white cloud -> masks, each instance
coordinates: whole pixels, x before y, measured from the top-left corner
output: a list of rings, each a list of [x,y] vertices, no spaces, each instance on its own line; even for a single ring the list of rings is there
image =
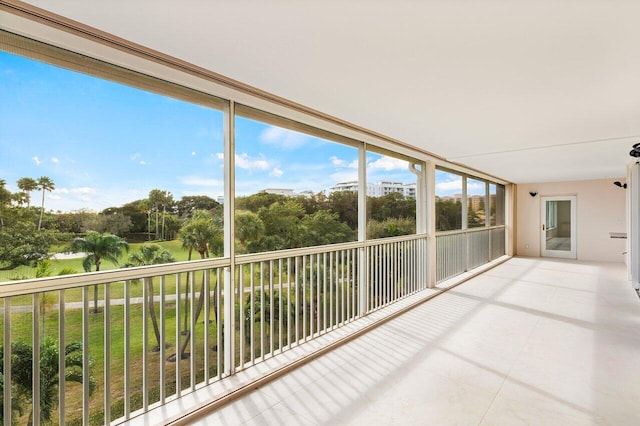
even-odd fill
[[[271,168],[269,162],[262,157],[258,158],[251,158],[248,154],[244,153],[239,155],[237,153],[235,156],[235,163],[237,167],[243,169],[251,171],[257,170],[262,171],[266,171]]]
[[[130,158],[131,161],[135,161],[140,158],[141,158],[141,154],[139,153],[135,153],[131,155]]]
[[[462,191],[462,179],[460,178],[455,180],[436,183],[436,190],[444,192],[449,191]]]
[[[82,201],[90,201],[95,193],[96,195],[96,191],[94,188],[86,187],[83,187],[79,188],[75,188],[71,189],[71,193],[78,199]]]
[[[145,162],[147,161],[141,160],[139,163],[139,164],[144,166],[145,165],[149,165],[150,163]]]
[[[260,136],[260,140],[265,143],[279,147],[283,149],[296,149],[306,144],[311,139],[309,136],[293,131],[273,126],[271,126],[262,131]]]
[[[408,170],[408,162],[404,160],[386,156],[383,156],[378,159],[374,161],[368,163],[368,168],[375,169],[379,169],[387,171],[396,170]]]
[[[347,165],[345,160],[339,159],[339,158],[335,156],[331,156],[330,158],[331,162],[334,167],[344,167]]]
[[[277,167],[276,167],[268,174],[271,176],[275,177],[279,177],[283,175],[284,173],[282,170]]]
[[[58,162],[59,164],[59,159],[56,157],[52,157],[51,160],[52,162],[57,164]]]
[[[192,151],[191,155],[194,156],[196,155],[196,152],[194,151]]]
[[[353,169],[358,169],[358,163],[359,165],[358,159],[356,159],[354,160],[348,164],[348,168]]]
[[[196,176],[185,176],[180,179],[181,183],[185,185],[205,187],[214,187],[223,186],[223,182],[219,180],[208,178],[204,178]]]
[[[217,153],[216,155],[217,159],[222,160],[224,160],[224,153]]]
[[[59,194],[71,195],[71,197],[77,200],[84,201],[91,201],[96,193],[97,195],[97,189],[89,187],[67,188],[63,187],[61,188],[56,188],[53,192],[50,197],[51,199],[58,200],[63,198]]]
[[[41,163],[41,162],[38,157],[39,156],[34,156],[33,158],[32,156],[32,159],[35,163],[38,167]]]

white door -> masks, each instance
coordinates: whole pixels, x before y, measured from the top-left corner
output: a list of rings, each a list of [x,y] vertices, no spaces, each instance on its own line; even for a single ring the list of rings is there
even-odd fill
[[[541,197],[541,256],[546,257],[555,257],[576,259],[577,255],[576,246],[576,196],[551,196],[549,197]]]

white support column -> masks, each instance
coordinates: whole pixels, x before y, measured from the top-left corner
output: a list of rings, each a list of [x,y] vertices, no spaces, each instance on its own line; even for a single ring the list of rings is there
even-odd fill
[[[628,183],[628,188],[630,191],[630,196],[631,204],[629,212],[630,216],[630,227],[631,231],[628,235],[629,247],[629,257],[631,268],[631,275],[632,285],[635,290],[640,290],[640,166],[637,161],[631,168],[631,179]]]
[[[234,335],[235,325],[235,295],[234,291],[235,285],[235,183],[235,104],[233,100],[224,109],[224,202],[223,206],[224,218],[224,256],[230,259],[230,266],[224,269],[224,328],[223,332],[224,346],[224,373],[230,376],[235,370],[235,339]],[[218,342],[219,348],[222,342]]]
[[[427,275],[427,287],[434,288],[437,280],[436,231],[436,201],[435,174],[436,170],[435,163],[431,160],[426,162],[426,168],[423,174],[423,178],[425,182],[426,218],[426,231],[428,235],[426,267]]]
[[[366,242],[367,210],[367,191],[366,168],[366,144],[361,144],[358,149],[358,229],[358,242]],[[367,251],[365,247],[359,247],[358,265],[359,283],[358,282],[359,300],[359,316],[364,316],[368,310],[368,266]]]
[[[504,218],[505,230],[505,254],[511,256],[515,255],[516,237],[516,226],[517,228],[516,217],[517,199],[516,197],[517,187],[514,183],[509,185],[505,186]],[[497,204],[496,208],[498,208]]]
[[[462,229],[468,229],[468,207],[467,184],[467,176],[462,174],[462,196],[461,205],[462,203],[461,221]]]
[[[485,182],[485,204],[484,208],[485,212],[485,226],[487,227],[491,226],[490,219],[491,214],[490,209],[490,186],[489,182]]]

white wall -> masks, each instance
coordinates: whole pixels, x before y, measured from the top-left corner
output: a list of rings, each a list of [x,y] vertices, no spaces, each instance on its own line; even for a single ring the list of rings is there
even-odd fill
[[[625,262],[626,240],[610,238],[609,232],[626,232],[626,190],[613,185],[614,180],[624,181],[624,178],[612,179],[549,183],[517,184],[517,229],[516,255],[540,257],[540,238],[542,222],[541,213],[541,196],[577,195],[577,259],[582,260]],[[534,198],[530,196],[529,191],[539,192]]]

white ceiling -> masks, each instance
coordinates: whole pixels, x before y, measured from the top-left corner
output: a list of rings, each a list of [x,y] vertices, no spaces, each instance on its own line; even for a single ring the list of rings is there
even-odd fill
[[[29,3],[186,61],[469,166],[517,183],[623,177],[631,144],[640,141],[640,1],[602,0],[409,1],[405,0],[215,1],[134,0],[130,1],[29,0]]]

